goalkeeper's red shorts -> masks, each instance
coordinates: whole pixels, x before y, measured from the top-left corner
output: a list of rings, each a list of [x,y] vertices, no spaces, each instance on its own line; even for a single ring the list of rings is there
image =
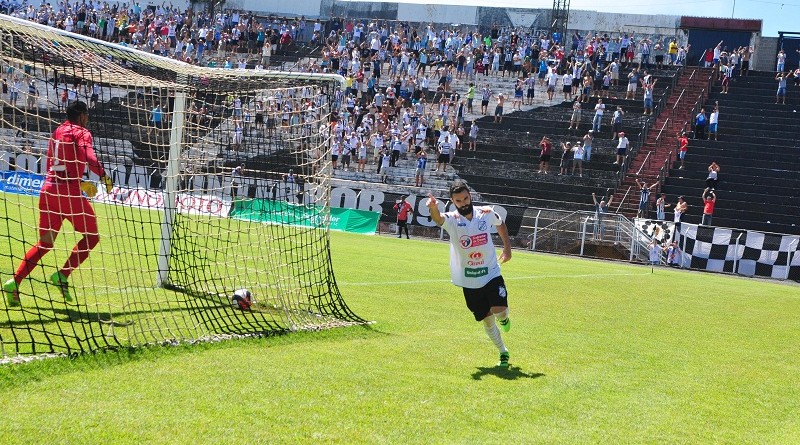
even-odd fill
[[[82,234],[98,234],[98,229],[96,216],[90,202],[81,194],[78,184],[74,187],[70,184],[58,183],[46,181],[41,191],[39,201],[40,219],[39,224],[40,236],[49,230],[56,231],[60,230],[64,220],[70,221],[76,231]],[[77,186],[77,193],[74,191]]]

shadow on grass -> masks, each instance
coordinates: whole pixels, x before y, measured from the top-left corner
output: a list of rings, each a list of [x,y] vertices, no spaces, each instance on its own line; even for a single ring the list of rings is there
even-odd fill
[[[516,380],[522,378],[528,378],[533,379],[546,376],[542,373],[527,373],[520,368],[513,365],[507,369],[500,367],[478,367],[476,372],[471,375],[474,380],[481,380],[484,376],[491,375],[506,380]]]

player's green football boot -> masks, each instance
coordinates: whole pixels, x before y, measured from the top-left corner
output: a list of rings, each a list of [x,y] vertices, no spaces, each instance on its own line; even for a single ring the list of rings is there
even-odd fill
[[[504,320],[499,320],[498,323],[499,324],[501,329],[505,332],[509,332],[511,327],[511,324],[510,317],[508,317]]]
[[[8,305],[11,306],[19,306],[20,304],[18,285],[13,278],[3,283],[3,290],[6,296]]]
[[[70,302],[72,301],[72,297],[69,288],[68,279],[60,270],[51,276],[50,279],[53,284],[59,287],[59,289],[65,301]]]
[[[510,354],[507,352],[505,352],[500,354],[500,359],[496,366],[502,368],[508,369],[510,365],[509,364]]]

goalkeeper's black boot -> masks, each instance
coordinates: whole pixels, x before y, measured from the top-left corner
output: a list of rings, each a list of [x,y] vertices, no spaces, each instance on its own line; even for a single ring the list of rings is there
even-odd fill
[[[72,301],[72,297],[69,288],[68,279],[60,270],[50,277],[51,282],[58,287],[65,301],[70,302]]]

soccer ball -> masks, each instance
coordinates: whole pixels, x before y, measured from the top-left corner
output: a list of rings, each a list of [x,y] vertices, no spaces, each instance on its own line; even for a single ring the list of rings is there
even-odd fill
[[[241,310],[251,310],[251,305],[255,302],[253,297],[250,291],[244,288],[234,291],[233,295],[231,299],[232,306]]]

